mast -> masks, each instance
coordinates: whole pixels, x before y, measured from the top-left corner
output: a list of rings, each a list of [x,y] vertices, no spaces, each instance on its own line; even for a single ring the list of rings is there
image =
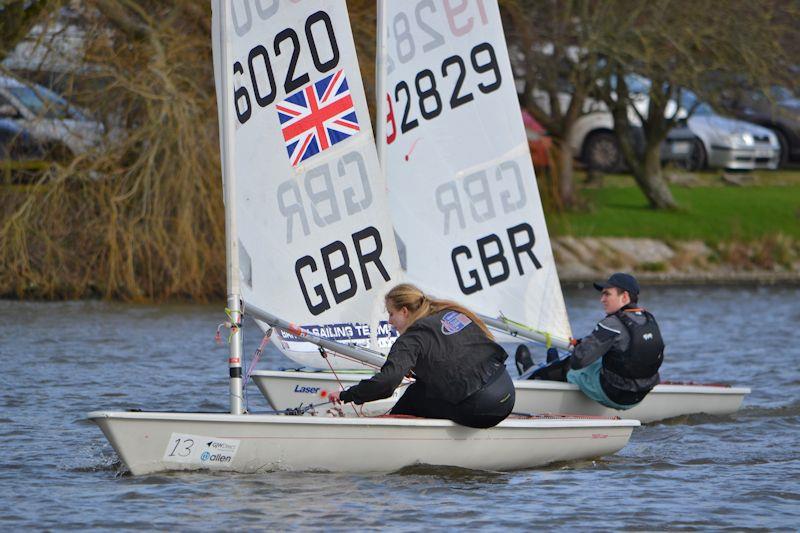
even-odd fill
[[[219,46],[221,59],[220,64],[221,90],[219,94],[223,120],[221,122],[222,150],[221,157],[223,181],[223,195],[225,210],[226,265],[227,281],[227,306],[232,329],[229,345],[229,382],[230,414],[243,414],[242,367],[241,294],[239,280],[239,255],[235,211],[236,205],[234,164],[232,135],[229,118],[233,116],[233,82],[231,72],[231,44],[228,29],[231,18],[231,3],[225,0],[215,0],[215,4],[220,16],[219,33],[214,37],[220,39]]]
[[[375,111],[376,115],[375,124],[375,141],[379,163],[385,176],[386,125],[385,106],[384,102],[385,84],[385,76],[383,68],[385,56],[385,49],[386,45],[384,31],[386,27],[384,18],[385,16],[384,1],[378,0],[377,3],[376,60],[375,72],[376,86],[376,104]]]

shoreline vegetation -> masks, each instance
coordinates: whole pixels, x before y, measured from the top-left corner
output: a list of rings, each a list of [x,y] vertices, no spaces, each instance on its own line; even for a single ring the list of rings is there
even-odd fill
[[[646,200],[628,175],[602,176],[602,186],[587,183],[582,190],[584,205],[577,211],[558,211],[548,200],[548,174],[540,172],[538,178],[559,276],[564,285],[578,285],[607,277],[611,271],[630,271],[647,284],[800,284],[800,170],[768,171],[728,175],[713,171],[691,174],[669,170],[674,194],[682,202],[679,211],[662,211],[646,208]],[[160,227],[153,237],[145,226],[135,229],[135,239],[130,239],[124,278],[114,277],[108,256],[96,256],[103,240],[91,242],[92,228],[83,227],[78,216],[52,234],[57,227],[40,217],[30,216],[44,206],[52,209],[61,199],[64,212],[81,213],[77,199],[89,191],[71,189],[68,181],[42,182],[38,185],[2,186],[0,223],[5,229],[16,228],[12,236],[41,235],[46,228],[52,233],[44,243],[35,239],[15,240],[16,248],[3,247],[4,272],[0,275],[0,298],[47,300],[94,298],[140,302],[167,301],[213,301],[224,297],[224,238],[221,201],[210,186],[206,196],[205,224],[216,229],[191,238],[192,221],[180,220],[181,236],[170,236],[168,227]],[[134,248],[159,249],[170,241],[176,250],[150,257],[144,262],[134,260]],[[177,256],[187,259],[183,263],[165,264]],[[19,226],[21,220],[28,220],[29,226]],[[19,206],[28,217],[19,217]]]
[[[45,168],[7,169],[0,180],[0,297],[38,300],[96,298],[137,302],[218,300],[225,297],[225,233],[220,170],[218,125],[210,35],[210,5],[191,1],[145,4],[109,0],[80,3],[88,8],[75,11],[84,33],[81,61],[93,68],[54,81],[70,102],[91,112],[106,128],[101,144],[72,158],[48,163]],[[562,281],[594,280],[616,270],[629,270],[644,278],[680,282],[738,279],[769,282],[776,279],[797,280],[800,276],[800,169],[729,175],[712,172],[691,174],[665,169],[679,209],[654,211],[630,175],[575,176],[580,201],[571,210],[559,210],[556,173],[537,169],[537,179]],[[348,6],[357,42],[368,102],[374,102],[374,2],[355,2]]]

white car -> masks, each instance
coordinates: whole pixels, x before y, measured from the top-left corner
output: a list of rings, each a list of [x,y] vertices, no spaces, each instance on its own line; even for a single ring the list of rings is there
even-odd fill
[[[44,146],[57,147],[64,147],[74,154],[82,153],[98,143],[104,132],[102,124],[89,118],[77,108],[49,89],[35,84],[27,84],[8,76],[0,76],[0,119],[14,122],[21,130]]]

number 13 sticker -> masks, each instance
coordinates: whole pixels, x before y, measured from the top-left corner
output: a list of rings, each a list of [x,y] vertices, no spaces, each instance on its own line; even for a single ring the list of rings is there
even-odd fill
[[[169,462],[202,464],[210,466],[223,466],[231,463],[237,452],[240,443],[239,439],[223,439],[205,436],[172,433],[164,452],[163,460]]]

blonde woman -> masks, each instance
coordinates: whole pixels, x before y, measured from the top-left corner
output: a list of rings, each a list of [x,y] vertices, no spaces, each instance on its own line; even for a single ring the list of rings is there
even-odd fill
[[[413,285],[400,284],[389,291],[385,298],[390,323],[400,333],[379,373],[339,393],[331,394],[331,401],[363,403],[389,397],[406,375],[413,372],[416,381],[409,386],[390,413],[422,417],[450,419],[462,425],[479,428],[487,428],[498,424],[512,412],[515,398],[513,384],[504,364],[507,354],[493,339],[492,335],[482,320],[471,311],[454,302],[432,298]]]

